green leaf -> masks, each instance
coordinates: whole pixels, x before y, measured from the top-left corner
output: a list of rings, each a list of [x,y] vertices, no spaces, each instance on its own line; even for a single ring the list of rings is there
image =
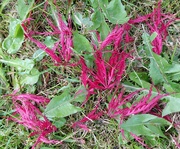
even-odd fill
[[[6,51],[10,54],[13,54],[17,52],[20,48],[24,40],[24,33],[22,28],[20,24],[20,21],[16,19],[12,19],[9,26],[9,34],[7,38],[3,41],[2,45],[3,49],[8,50]]]
[[[163,76],[160,71],[158,66],[157,65],[157,64],[153,58],[152,59],[151,57],[150,62],[149,74],[153,81],[154,85],[158,85],[156,84],[164,82],[164,80]]]
[[[90,54],[93,50],[91,45],[85,36],[84,36],[80,34],[77,33],[79,32],[74,32],[73,37],[74,49],[78,54],[82,54],[82,52],[90,52]]]
[[[92,15],[92,19],[93,25],[91,27],[92,30],[94,30],[98,28],[99,28],[102,23],[104,19],[103,20],[103,16],[100,10],[98,8]]]
[[[153,41],[156,36],[156,32],[155,32],[150,36],[148,33],[144,32],[142,36],[143,40],[144,48],[146,52],[146,53],[150,59],[150,65],[149,74],[152,79],[154,84],[157,85],[158,83],[165,82],[167,83],[168,82],[168,78],[167,80],[165,73],[165,70],[170,66],[166,59],[162,57],[159,55],[155,54],[152,50],[152,46],[151,42]]]
[[[90,0],[91,4],[91,5],[94,9],[98,8],[99,4],[98,6],[98,0]]]
[[[32,7],[34,3],[34,0],[18,0],[17,3],[17,10],[18,14],[20,17],[20,18],[22,21],[25,20]]]
[[[94,58],[93,54],[83,54],[86,64],[89,68],[92,68],[94,63],[92,62],[94,62]]]
[[[45,115],[50,118],[55,117],[65,117],[78,112],[81,111],[81,108],[75,106],[70,103],[71,95],[70,97],[69,91],[67,91],[63,92],[60,96],[55,96],[50,102],[47,106],[45,110]]]
[[[180,64],[172,64],[172,66],[166,71],[164,72],[167,73],[175,73],[180,72]]]
[[[15,90],[21,89],[20,88],[20,84],[18,78],[18,77],[19,76],[15,75],[12,80],[13,88]]]
[[[23,84],[33,85],[38,82],[39,76],[40,76],[40,72],[35,68],[34,68],[29,72],[31,73],[22,75],[20,82],[23,86]]]
[[[78,12],[74,14],[73,17],[75,23],[83,27],[91,27],[93,24],[92,20],[91,22],[89,18],[83,18],[82,14]]]
[[[8,65],[12,67],[15,67],[18,71],[23,72],[21,71],[30,72],[34,66],[34,64],[33,60],[28,59],[22,60],[18,58],[14,59],[0,59],[0,63],[1,62]]]
[[[78,12],[73,15],[74,22],[80,26],[82,26],[83,22],[83,17],[81,13]]]
[[[139,115],[134,115],[121,125],[121,128],[127,131],[135,134],[139,136],[139,135],[150,136],[160,136],[166,138],[166,137],[163,133],[160,127],[166,125],[170,125],[170,123],[164,119],[157,117],[153,115],[147,114],[141,114]]]
[[[53,124],[58,128],[60,128],[65,125],[66,121],[66,119],[64,118],[59,118],[59,120],[55,120]]]
[[[152,42],[157,36],[158,35],[157,32],[153,32],[150,37],[150,41]]]
[[[167,72],[165,71],[171,67],[171,66],[165,58],[161,56],[154,53],[153,54],[153,58],[154,58],[156,62],[159,67],[159,68],[163,73]]]
[[[176,97],[168,96],[166,98],[169,100],[167,104],[163,110],[162,112],[162,116],[164,116],[172,113],[179,112],[180,112],[180,107],[179,109],[180,105],[180,98]]]
[[[107,7],[103,6],[105,7],[102,7],[104,13],[106,17],[111,23],[116,24],[122,24],[126,23],[129,19],[129,17],[127,17],[127,12],[126,14],[125,8],[121,2],[121,0],[111,0],[109,4],[108,3]]]
[[[47,36],[45,39],[44,43],[48,48],[52,48],[54,45],[56,41],[50,36]]]
[[[104,22],[103,20],[99,28],[98,29],[98,30],[100,33],[101,40],[104,40],[110,32],[110,29],[108,25],[105,21],[103,18]]]
[[[32,58],[37,61],[39,61],[43,59],[43,58],[46,54],[46,52],[40,49],[38,50],[36,50],[33,55]]]
[[[83,102],[86,98],[87,92],[85,87],[84,86],[80,86],[75,94],[73,101],[78,102]]]
[[[137,73],[133,72],[129,74],[130,79],[139,85],[143,88],[150,89],[151,85],[151,84],[146,81],[143,80],[143,78],[147,78],[147,74],[142,72],[140,73],[141,72]]]

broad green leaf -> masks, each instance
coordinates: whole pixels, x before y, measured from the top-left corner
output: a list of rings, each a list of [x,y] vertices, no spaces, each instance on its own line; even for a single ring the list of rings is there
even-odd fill
[[[63,92],[60,96],[55,96],[50,102],[47,106],[45,110],[45,115],[50,118],[57,117],[65,117],[78,112],[81,111],[81,108],[75,106],[70,103],[71,97],[69,93],[69,91],[67,91]]]
[[[65,125],[66,121],[66,119],[64,118],[59,118],[59,120],[55,120],[53,124],[58,128],[60,128]]]
[[[92,20],[91,22],[89,18],[83,18],[82,14],[78,12],[74,14],[73,17],[75,23],[83,27],[91,27],[93,24]]]
[[[164,116],[172,113],[179,112],[180,112],[180,98],[169,96],[165,97],[169,100],[167,104],[163,110],[162,112],[162,116]]]
[[[139,85],[143,88],[150,89],[151,85],[151,84],[147,82],[144,80],[143,81],[143,77],[145,79],[147,76],[147,74],[142,72],[141,73],[137,73],[133,72],[129,74],[130,79]]]
[[[83,54],[86,64],[89,68],[92,68],[94,63],[93,64],[94,60],[94,57],[92,53],[90,54]]]
[[[175,73],[180,72],[180,64],[172,64],[172,66],[166,71],[164,72],[167,73]]]
[[[8,50],[6,51],[10,54],[13,54],[17,52],[20,48],[24,40],[24,33],[22,28],[20,24],[20,21],[16,19],[12,19],[9,26],[9,34],[7,38],[3,41],[2,45],[3,49]]]
[[[18,30],[19,30],[21,22],[19,19],[12,18],[10,21],[9,28],[9,35],[13,37],[15,37],[15,35],[16,35]]]
[[[179,83],[174,82],[170,80],[168,80],[168,83],[175,92],[179,93],[180,91],[180,87]]]
[[[83,17],[81,13],[78,12],[73,15],[74,22],[80,26],[82,26],[83,22]]]
[[[38,82],[39,76],[40,76],[40,72],[35,68],[34,68],[29,72],[31,73],[22,75],[20,82],[23,86],[23,84],[33,85]]]
[[[173,81],[180,81],[180,72],[176,73],[175,73],[171,75]]]
[[[74,32],[73,37],[74,49],[78,54],[82,54],[82,52],[90,52],[90,54],[93,50],[91,45],[85,36],[82,35],[76,32]]]
[[[43,59],[43,58],[46,54],[46,52],[40,49],[36,51],[35,51],[32,57],[33,57],[34,60],[39,61]]]
[[[134,115],[131,117],[125,122],[121,125],[121,128],[127,131],[135,134],[139,136],[139,135],[150,136],[160,136],[166,138],[166,137],[163,133],[161,129],[161,126],[168,125],[170,125],[170,123],[164,119],[157,117],[153,115],[147,114],[142,114],[138,115]]]
[[[163,87],[166,91],[166,92],[171,93],[175,92],[171,85],[166,83],[165,84],[164,82]]]
[[[102,12],[98,9],[92,14],[92,19],[93,25],[91,27],[92,30],[94,30],[98,28],[99,28],[102,23],[104,19],[103,18]]]
[[[159,67],[159,68],[163,73],[167,72],[165,71],[171,67],[171,66],[165,58],[161,56],[154,53],[153,54],[153,58],[154,58],[156,62]]]
[[[33,6],[34,2],[34,0],[18,0],[17,3],[17,10],[18,14],[20,17],[20,18],[22,21],[26,19],[27,16],[30,11],[30,10]]]
[[[91,4],[91,5],[94,9],[98,8],[99,4],[98,6],[98,0],[90,0]]]
[[[150,38],[151,43],[156,37],[158,35],[157,32],[153,32],[150,37]]]
[[[170,66],[165,58],[163,58],[160,56],[156,54],[152,51],[152,45],[151,43],[156,36],[156,32],[155,32],[150,36],[148,33],[144,32],[142,36],[143,40],[144,48],[147,54],[150,59],[149,72],[149,74],[152,79],[154,84],[157,85],[159,83],[166,82],[166,84],[168,79],[167,79],[164,72],[167,68],[168,67]]]
[[[87,92],[84,86],[80,86],[75,94],[73,101],[78,102],[83,102],[85,100],[87,93]]]
[[[99,28],[98,29],[98,30],[100,33],[101,40],[104,40],[110,32],[110,29],[108,25],[105,21],[105,19],[101,24]]]
[[[151,57],[150,62],[149,74],[152,79],[154,84],[157,85],[159,83],[160,83],[164,82],[164,78],[162,74],[159,69],[160,69],[157,65],[157,64],[153,58],[152,59]]]
[[[1,62],[8,65],[12,67],[15,67],[17,70],[21,72],[22,71],[26,71],[27,72],[31,71],[34,66],[34,64],[33,60],[28,59],[22,60],[18,58],[14,59],[0,59],[0,63]]]
[[[52,48],[54,45],[56,41],[50,36],[47,36],[45,39],[44,43],[48,48]]]
[[[127,12],[126,14],[125,8],[121,2],[121,0],[111,0],[109,4],[108,3],[107,7],[103,7],[103,12],[104,12],[106,17],[111,23],[116,24],[122,24],[126,23],[129,19],[129,17],[127,17]]]

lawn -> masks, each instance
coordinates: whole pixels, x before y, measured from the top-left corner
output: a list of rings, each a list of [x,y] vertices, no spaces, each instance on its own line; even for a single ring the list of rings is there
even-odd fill
[[[180,22],[180,0],[170,0],[156,1],[146,0],[142,1],[128,0],[62,0],[58,1],[54,0],[45,1],[41,0],[1,0],[0,5],[0,117],[0,149],[82,149],[154,149],[173,149],[180,148],[180,122],[179,118],[180,106]]]

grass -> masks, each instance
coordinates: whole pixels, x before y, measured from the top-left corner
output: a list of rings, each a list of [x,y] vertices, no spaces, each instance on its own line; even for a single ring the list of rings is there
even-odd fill
[[[83,82],[80,78],[82,75],[82,67],[79,62],[80,57],[84,57],[85,62],[90,69],[94,71],[93,73],[87,72],[88,77],[93,81],[93,74],[96,70],[98,66],[93,60],[92,53],[96,52],[83,49],[79,51],[75,48],[86,43],[85,47],[90,49],[89,45],[95,38],[95,34],[91,32],[92,28],[88,27],[91,23],[91,18],[96,9],[93,5],[90,0],[82,1],[58,1],[55,5],[50,1],[46,10],[44,7],[45,1],[38,1],[33,3],[32,7],[26,9],[28,15],[24,18],[32,17],[32,23],[26,24],[29,30],[41,32],[51,32],[52,29],[43,15],[43,12],[50,19],[56,19],[57,15],[52,15],[56,8],[63,15],[62,19],[67,21],[70,13],[72,17],[72,29],[83,36],[78,36],[80,42],[74,47],[72,57],[68,63],[77,65],[72,67],[61,64],[55,65],[53,59],[42,51],[38,51],[40,48],[27,38],[23,39],[23,43],[18,51],[11,54],[3,46],[4,41],[10,34],[8,26],[12,22],[11,18],[20,18],[22,11],[18,14],[17,7],[23,7],[15,1],[2,1],[0,7],[0,59],[5,59],[11,62],[15,59],[19,58],[16,65],[9,65],[5,63],[0,63],[0,118],[0,149],[20,149],[18,148],[28,149],[32,147],[38,136],[29,137],[32,130],[11,120],[10,117],[17,117],[14,114],[16,102],[13,102],[11,97],[5,95],[12,95],[15,90],[19,89],[18,94],[29,93],[43,96],[53,100],[57,97],[61,96],[64,92],[69,91],[61,100],[67,99],[63,104],[67,106],[67,111],[71,113],[66,116],[49,116],[48,119],[59,129],[46,136],[50,140],[63,140],[63,144],[52,144],[40,143],[34,149],[56,149],[60,148],[71,149],[89,149],[93,148],[97,149],[101,148],[108,149],[146,149],[138,141],[129,135],[126,140],[122,140],[120,122],[121,114],[113,118],[108,115],[108,107],[112,97],[117,98],[118,94],[123,91],[122,87],[109,89],[97,89],[93,91],[96,93],[91,93],[86,104],[82,105],[88,92],[88,88],[83,86]],[[168,81],[155,83],[159,81],[149,73],[152,62],[152,58],[147,54],[148,45],[152,51],[150,39],[145,42],[142,38],[142,34],[149,31],[144,22],[132,27],[129,34],[134,38],[134,42],[122,44],[120,48],[126,47],[127,53],[131,54],[132,58],[126,61],[126,71],[123,75],[121,81],[125,89],[123,97],[135,90],[145,88],[143,92],[137,94],[124,104],[121,108],[125,108],[130,107],[148,93],[152,84],[155,86],[153,93],[157,94],[158,90],[161,94],[177,92],[170,98],[166,97],[158,101],[158,106],[155,106],[150,112],[161,117],[162,111],[165,106],[172,97],[179,99],[179,67],[177,72],[169,73],[165,72],[170,70],[169,65],[173,68],[175,63],[179,66],[179,56],[180,44],[179,40],[180,26],[178,20],[168,28],[168,37],[163,43],[163,49],[160,57],[152,56],[154,60],[153,68],[157,65],[155,76],[159,70]],[[161,129],[166,138],[156,134],[152,136],[139,135],[149,147],[157,149],[171,148],[173,149],[178,148],[179,138],[179,112],[178,107],[180,103],[176,100],[174,106],[175,112],[167,111],[172,124],[178,124],[168,130],[169,125],[164,125],[165,121],[159,123]],[[134,0],[127,1],[121,0],[129,17],[136,18],[140,15],[150,14],[157,5],[156,1],[139,2]],[[162,12],[167,13],[176,14],[176,18],[180,18],[180,13],[179,8],[180,2],[177,0],[172,1],[168,0],[164,0],[162,4]],[[97,105],[97,110],[95,115],[99,112],[103,112],[102,116],[97,118],[91,117],[84,123],[88,127],[89,131],[80,127],[72,127],[74,123],[86,117]],[[112,31],[115,25],[109,21],[109,18],[105,18],[105,22],[96,29],[100,34],[101,38],[104,38],[109,30]],[[53,38],[48,38],[43,35],[37,34],[34,38],[42,42],[46,41],[46,45],[52,48],[53,43],[59,39],[58,34],[50,36]],[[30,63],[21,71],[18,65],[24,67],[24,63],[19,60],[32,59],[34,73],[32,70],[28,71]],[[45,107],[34,101],[31,103],[41,110],[45,115],[48,115]],[[83,16],[79,18],[82,25],[78,25],[78,20],[74,19],[78,12]],[[103,55],[108,68],[107,60],[112,55],[107,53]],[[98,6],[99,15],[103,15],[103,7]],[[77,107],[82,107],[81,111],[72,112],[71,109],[75,110]],[[122,120],[127,121],[135,115],[132,114]],[[106,46],[106,50],[112,50],[113,44]],[[101,16],[101,24],[105,16]],[[26,76],[24,84],[23,82],[24,76]],[[53,54],[59,55],[57,51]],[[74,107],[68,109],[69,105]],[[169,107],[172,108],[172,101]],[[21,103],[20,99],[17,104]],[[60,114],[64,114],[62,110]],[[157,119],[157,123],[161,120]],[[161,68],[166,66],[166,69]],[[57,106],[54,103],[53,107]]]

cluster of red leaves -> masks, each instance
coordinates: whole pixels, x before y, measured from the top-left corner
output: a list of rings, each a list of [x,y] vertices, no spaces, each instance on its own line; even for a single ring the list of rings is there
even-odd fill
[[[98,50],[99,51],[96,51],[94,55],[95,59],[95,64],[96,68],[94,69],[88,68],[83,59],[81,59],[81,67],[82,69],[81,80],[84,86],[88,88],[88,93],[87,98],[85,102],[87,101],[90,95],[94,93],[94,90],[100,90],[98,91],[108,90],[112,90],[119,86],[121,79],[126,67],[125,62],[125,61],[129,55],[127,53],[123,52],[119,52],[114,50],[111,54],[111,56],[108,61],[108,62],[105,61],[103,57],[102,51]]]
[[[26,19],[22,24],[25,36],[31,41],[37,45],[38,47],[39,48],[45,51],[51,58],[54,61],[55,65],[65,65],[69,64],[70,58],[71,60],[73,42],[72,39],[72,35],[71,22],[70,18],[67,25],[65,23],[62,19],[62,17],[60,14],[56,14],[58,18],[57,26],[55,26],[51,20],[46,17],[45,17],[49,25],[52,29],[52,32],[43,32],[43,33],[31,30],[28,28],[29,22],[34,19]],[[44,43],[32,37],[36,35],[47,36],[56,36],[57,40],[52,48],[47,47]]]
[[[141,16],[133,20],[134,19],[129,20],[129,22],[128,23],[132,25],[134,24],[141,23],[146,23],[148,31],[150,34],[154,32],[158,33],[157,34],[157,37],[152,41],[153,51],[157,54],[161,54],[162,51],[163,41],[165,41],[168,34],[167,30],[170,25],[176,20],[177,20],[175,16],[176,15],[170,14],[165,14],[161,12],[161,0],[158,3],[158,7],[154,9],[155,10],[151,13],[144,16]]]
[[[51,123],[47,118],[47,117],[43,115],[39,109],[37,107],[41,106],[45,107],[45,105],[49,103],[50,100],[44,97],[30,94],[22,94],[20,95],[11,95],[12,97],[13,103],[15,110],[14,114],[13,112],[13,117],[11,117],[11,120],[15,120],[14,121],[19,123],[32,130],[33,132],[28,136],[30,137],[35,136],[37,135],[38,137],[35,143],[32,147],[32,149],[34,149],[36,145],[42,142],[47,143],[60,144],[63,142],[55,140],[51,140],[47,139],[47,135],[57,130],[57,128],[53,125]]]
[[[100,46],[98,47],[92,43],[95,51],[94,54],[94,59],[95,68],[90,68],[87,66],[83,57],[81,57],[80,62],[82,71],[81,78],[82,83],[87,89],[88,93],[85,104],[91,95],[96,93],[96,91],[102,91],[106,90],[112,93],[118,90],[122,91],[114,96],[112,98],[108,105],[108,109],[101,109],[100,113],[96,110],[102,105],[99,104],[85,117],[72,125],[74,129],[77,125],[87,131],[89,130],[85,124],[88,120],[96,120],[105,114],[112,118],[115,118],[121,115],[121,122],[130,115],[142,113],[150,113],[155,114],[151,110],[158,105],[158,100],[166,95],[159,94],[152,98],[152,87],[148,94],[143,97],[138,101],[134,102],[131,107],[123,107],[128,102],[132,102],[132,98],[141,91],[136,91],[125,96],[121,83],[122,77],[126,69],[126,60],[132,57],[130,54],[126,52],[126,44],[133,41],[133,37],[131,37],[129,33],[131,28],[139,23],[144,23],[147,25],[147,29],[150,34],[156,31],[157,36],[152,43],[154,52],[159,55],[162,51],[162,43],[166,38],[168,34],[167,30],[168,26],[176,19],[173,15],[166,15],[161,12],[160,1],[157,8],[151,13],[147,15],[139,17],[135,19],[131,19],[123,25],[119,26],[117,25],[107,37],[104,41],[100,41]],[[41,49],[45,51],[52,59],[56,65],[67,65],[71,59],[72,53],[71,49],[73,46],[71,22],[69,18],[67,25],[62,19],[61,15],[57,13],[58,21],[55,26],[52,21],[45,16],[48,23],[52,30],[52,32],[43,32],[43,33],[31,30],[28,26],[32,19],[25,20],[22,24],[26,38],[27,38],[34,43]],[[39,135],[36,142],[33,146],[33,148],[39,143],[43,142],[46,143],[61,143],[61,141],[49,140],[45,137],[50,133],[54,132],[56,128],[41,112],[38,107],[38,106],[49,103],[49,99],[31,94],[24,94],[20,95],[12,95],[13,102],[15,107],[15,111],[14,116],[18,118],[13,118],[11,119],[34,131],[29,136]],[[35,35],[49,36],[54,36],[58,39],[52,48],[48,48],[45,44],[34,38]],[[142,139],[132,134],[132,136],[144,145]],[[103,56],[107,53],[111,55],[108,59]],[[107,50],[108,45],[112,50]]]
[[[133,19],[129,20],[126,24],[120,26],[116,26],[114,30],[108,35],[104,41],[102,41],[100,46],[93,45],[95,50],[94,56],[95,60],[94,59],[95,67],[93,68],[88,68],[83,59],[80,60],[82,71],[81,76],[81,80],[83,84],[88,90],[88,94],[86,100],[83,104],[85,104],[89,98],[91,94],[95,94],[95,90],[100,91],[108,90],[110,92],[114,92],[120,88],[121,88],[121,92],[117,96],[112,98],[108,104],[108,108],[103,110],[105,112],[96,112],[97,108],[93,109],[89,114],[78,122],[74,123],[73,127],[79,126],[85,130],[89,130],[85,124],[85,122],[95,120],[100,118],[100,116],[105,114],[113,118],[119,117],[121,123],[127,118],[132,115],[137,114],[144,114],[149,113],[157,116],[162,117],[162,110],[159,106],[159,100],[168,94],[159,94],[155,96],[152,95],[152,86],[148,93],[139,100],[135,102],[132,102],[133,96],[138,95],[141,90],[133,92],[127,95],[124,95],[124,90],[121,84],[122,77],[126,69],[126,60],[132,57],[125,52],[126,48],[126,44],[133,41],[133,37],[131,37],[129,33],[130,29],[138,23],[146,23],[150,34],[156,31],[157,37],[152,41],[153,51],[157,54],[161,54],[162,50],[163,40],[165,40],[168,34],[167,29],[170,24],[175,20],[175,15],[168,15],[161,13],[161,3],[159,2],[157,8],[150,14]],[[112,54],[108,60],[103,57],[103,54],[107,52],[106,50],[107,46],[111,46],[111,51],[107,51]],[[134,134],[131,135],[140,143],[145,146],[142,139],[138,137]],[[129,102],[132,103],[131,107],[124,106]],[[165,119],[170,121],[170,118],[166,115]],[[159,113],[152,112],[155,108]]]

